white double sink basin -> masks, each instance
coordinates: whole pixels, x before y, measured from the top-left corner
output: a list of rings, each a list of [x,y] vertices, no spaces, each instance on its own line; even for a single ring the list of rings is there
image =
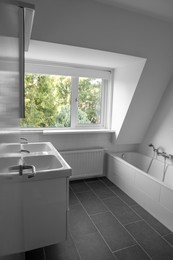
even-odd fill
[[[0,258],[7,255],[12,255],[21,252],[32,250],[53,244],[56,244],[65,240],[67,233],[67,226],[69,187],[69,177],[71,174],[72,169],[70,167],[50,142],[41,142],[39,143],[17,144],[18,143],[0,144],[0,220]],[[35,172],[33,173],[33,168]]]
[[[39,142],[37,143],[29,143],[25,144],[13,143],[8,143],[0,144],[0,177],[12,178],[15,176],[21,176],[21,174],[25,178],[29,177],[34,177],[34,179],[47,178],[53,178],[62,177],[62,175],[67,177],[71,175],[71,169],[69,166],[59,153],[50,142]],[[33,166],[27,170],[25,166]],[[32,176],[33,168],[35,172]]]

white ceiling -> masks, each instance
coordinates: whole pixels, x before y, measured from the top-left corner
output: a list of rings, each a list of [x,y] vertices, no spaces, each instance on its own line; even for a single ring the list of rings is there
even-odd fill
[[[152,17],[156,17],[160,19],[171,21],[173,22],[173,0],[96,0],[94,1],[105,3],[103,4],[108,4],[113,6],[117,6],[141,13],[152,16]]]

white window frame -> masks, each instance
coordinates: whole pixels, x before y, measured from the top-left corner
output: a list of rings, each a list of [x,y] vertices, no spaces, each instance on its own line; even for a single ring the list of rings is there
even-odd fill
[[[71,91],[71,127],[57,128],[59,127],[49,128],[48,127],[42,128],[33,128],[36,129],[45,129],[51,130],[55,129],[60,130],[73,129],[71,130],[78,129],[80,130],[85,129],[110,129],[110,122],[112,99],[112,71],[111,69],[86,66],[81,66],[73,64],[60,64],[56,62],[41,61],[31,60],[26,60],[25,69],[25,73],[33,73],[49,75],[58,75],[71,76],[72,80]],[[77,120],[78,104],[78,79],[81,77],[102,78],[103,85],[102,86],[102,93],[101,120],[100,124],[78,124]],[[22,129],[31,129],[29,128],[21,128]]]

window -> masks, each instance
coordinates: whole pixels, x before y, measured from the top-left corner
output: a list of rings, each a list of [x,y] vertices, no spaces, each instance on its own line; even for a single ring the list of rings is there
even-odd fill
[[[96,70],[80,69],[67,68],[63,69],[58,67],[44,66],[44,70],[41,69],[44,73],[40,73],[40,68],[43,66],[35,66],[31,66],[29,70],[25,75],[25,118],[20,120],[21,127],[28,128],[79,128],[105,128],[105,118],[107,109],[106,100],[108,88],[108,79],[105,79],[104,72]],[[55,74],[54,68],[56,72]]]

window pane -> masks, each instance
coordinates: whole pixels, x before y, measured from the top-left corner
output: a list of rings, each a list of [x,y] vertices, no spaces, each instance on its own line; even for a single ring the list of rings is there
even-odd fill
[[[78,124],[100,124],[101,122],[101,118],[102,98],[102,79],[96,78],[92,78],[80,77],[79,79],[78,100]]]
[[[70,92],[71,81],[71,77],[55,75],[28,74],[25,74],[25,114],[26,118],[21,120],[21,126],[24,127],[70,127],[70,101],[71,97]]]

